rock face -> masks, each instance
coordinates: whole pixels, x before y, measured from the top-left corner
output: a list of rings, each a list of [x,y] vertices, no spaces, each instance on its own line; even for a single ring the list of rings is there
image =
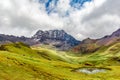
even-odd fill
[[[36,32],[36,34],[30,38],[24,37],[18,37],[14,36],[10,35],[12,36],[8,35],[0,34],[0,44],[2,44],[10,42],[22,42],[30,45],[43,44],[51,45],[61,50],[67,50],[74,46],[78,45],[80,42],[81,41],[78,41],[70,35],[68,34],[63,30],[52,30],[46,31],[38,30],[40,31]]]
[[[23,37],[17,37],[12,35],[8,35],[0,34],[0,43],[3,44],[7,42],[23,42],[27,40],[29,38]]]
[[[88,38],[84,40],[81,42],[82,43],[76,46],[72,48],[74,49],[72,49],[73,51],[79,53],[77,52],[82,53],[84,53],[82,54],[87,53],[92,53],[96,51],[96,49],[97,51],[99,47],[96,45],[97,40]]]
[[[111,35],[103,37],[104,38],[99,39],[96,43],[96,44],[101,46],[105,45],[106,46],[112,44],[116,42],[120,42],[120,29],[118,29],[118,30],[112,33]]]
[[[110,36],[115,37],[120,37],[120,29],[116,30],[118,31],[112,32],[114,33]]]
[[[102,47],[103,46],[107,46],[111,45],[115,43],[119,43],[120,41],[120,29],[118,29],[118,30],[112,33],[112,34],[99,39],[92,39],[88,38],[82,41],[81,44],[80,44],[76,46],[72,49],[74,52],[87,53],[92,53],[96,51]]]
[[[39,30],[32,38],[32,39],[41,43],[46,44],[52,45],[60,49],[65,50],[69,49],[70,48],[79,44],[81,42],[79,41],[78,41],[70,35],[68,34],[63,30],[55,30],[43,31]]]

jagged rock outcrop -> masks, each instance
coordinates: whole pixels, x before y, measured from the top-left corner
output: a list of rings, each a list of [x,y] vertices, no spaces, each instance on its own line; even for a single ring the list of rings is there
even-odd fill
[[[34,40],[44,44],[52,45],[60,49],[65,50],[69,49],[74,46],[78,45],[78,44],[81,42],[77,40],[70,35],[68,34],[63,30],[55,30],[43,31],[39,30],[32,38]]]

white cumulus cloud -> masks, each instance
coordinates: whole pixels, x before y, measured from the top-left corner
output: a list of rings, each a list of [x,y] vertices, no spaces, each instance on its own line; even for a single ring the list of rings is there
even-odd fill
[[[111,33],[119,28],[120,28],[120,10],[119,6],[120,2],[119,0],[114,1],[112,0],[95,0],[91,2],[86,2],[83,6],[83,7],[78,10],[70,6],[70,0],[59,0],[56,7],[53,9],[57,12],[52,12],[49,14],[48,15],[45,8],[45,4],[39,3],[38,4],[38,0],[1,0],[0,3],[1,7],[0,8],[0,33],[6,34],[10,34],[20,36],[32,36],[36,31],[40,29],[43,30],[58,29],[62,29],[64,30],[75,37],[75,38],[80,40],[84,39],[88,37],[93,38],[98,38],[111,34]],[[53,7],[55,6],[51,3],[50,6]],[[69,12],[69,15],[66,15],[66,12]]]

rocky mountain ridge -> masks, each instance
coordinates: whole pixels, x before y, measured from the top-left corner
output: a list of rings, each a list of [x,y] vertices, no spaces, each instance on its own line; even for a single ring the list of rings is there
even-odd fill
[[[110,35],[104,37],[99,39],[92,39],[88,38],[82,41],[81,44],[78,45],[73,48],[72,50],[76,52],[83,53],[92,53],[96,51],[102,47],[105,46],[109,46],[116,43],[120,43],[120,29],[117,30]]]
[[[8,35],[0,34],[0,44],[2,44],[12,42],[21,42],[31,45],[44,44],[42,45],[46,44],[44,45],[49,45],[61,50],[68,50],[72,48],[72,50],[76,52],[86,53],[90,52],[88,53],[94,52],[103,46],[108,46],[118,42],[120,42],[120,29],[118,29],[118,30],[112,33],[112,34],[99,39],[92,39],[88,38],[82,41],[79,41],[75,39],[75,38],[68,34],[63,30],[53,30],[43,31],[41,30],[37,31],[35,35],[34,34],[31,38],[23,37],[25,36],[19,37],[17,37],[12,35]]]
[[[67,50],[73,47],[74,46],[78,45],[78,44],[81,42],[77,40],[70,35],[68,34],[63,30],[52,30],[44,31],[41,30],[37,31],[35,35],[34,34],[31,38],[23,37],[25,36],[19,37],[17,37],[12,35],[8,35],[0,34],[0,42],[1,44],[9,42],[21,42],[31,45],[42,44],[51,45],[61,50]]]

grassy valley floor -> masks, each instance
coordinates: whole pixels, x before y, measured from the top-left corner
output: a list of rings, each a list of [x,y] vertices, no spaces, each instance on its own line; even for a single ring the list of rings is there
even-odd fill
[[[80,56],[77,56],[73,54],[70,52],[57,51],[57,50],[38,47],[34,47],[30,48],[30,47],[22,43],[12,43],[8,44],[0,46],[0,80],[120,80],[120,43],[115,44],[111,46],[100,50],[92,54],[88,54]],[[74,71],[78,68],[82,68],[80,67],[88,67],[107,68],[111,70],[107,70],[109,71],[93,74],[88,74],[80,72],[78,72]],[[71,55],[68,54],[70,53]]]

